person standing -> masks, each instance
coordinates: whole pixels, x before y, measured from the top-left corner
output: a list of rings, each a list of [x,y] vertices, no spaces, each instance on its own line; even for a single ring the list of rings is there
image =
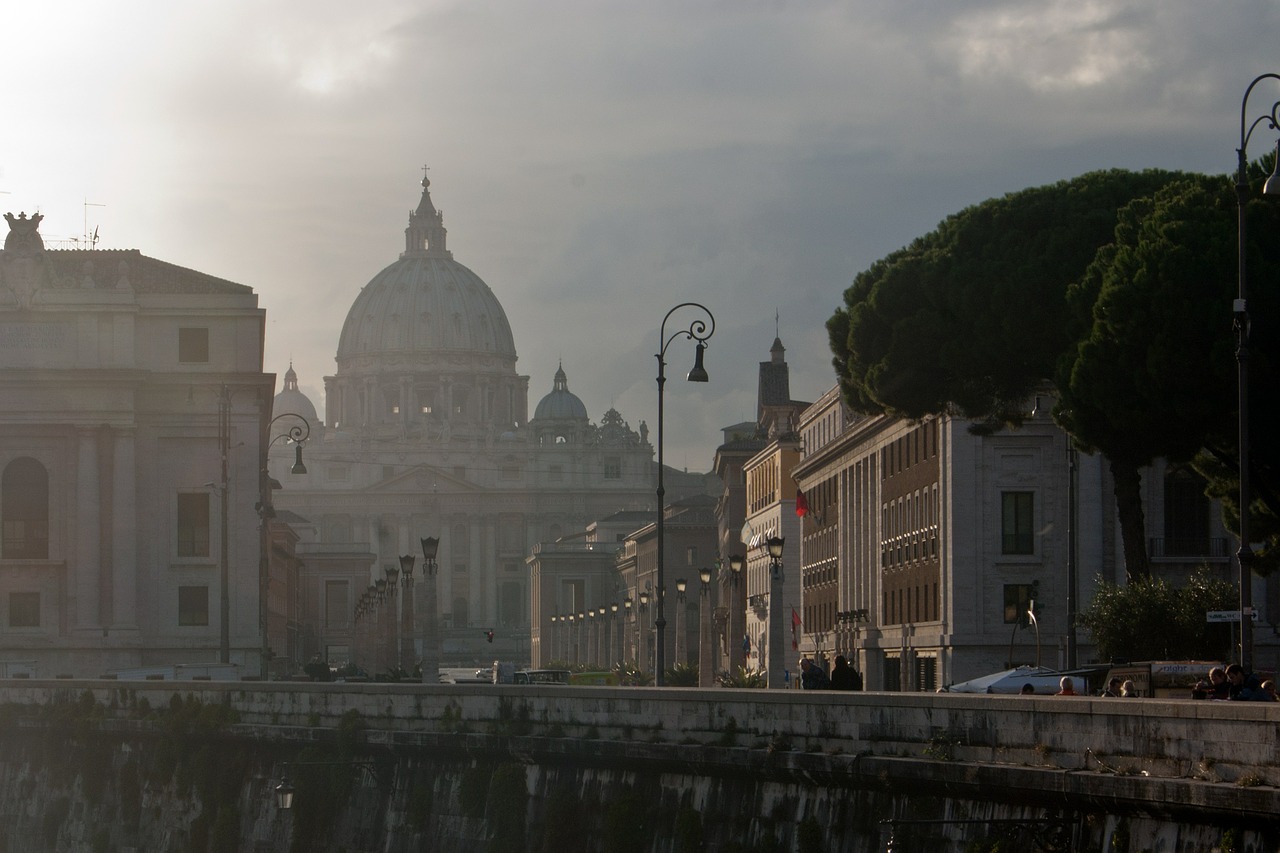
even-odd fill
[[[838,690],[854,691],[862,689],[862,680],[858,671],[851,666],[843,655],[837,655],[830,679],[831,689]]]
[[[806,690],[825,689],[830,688],[830,681],[824,672],[813,661],[806,657],[800,659],[801,675],[801,687]]]

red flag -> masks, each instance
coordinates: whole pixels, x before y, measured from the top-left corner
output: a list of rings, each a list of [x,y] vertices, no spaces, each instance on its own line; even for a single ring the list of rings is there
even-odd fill
[[[792,633],[792,646],[793,650],[797,650],[799,645],[799,629],[802,624],[801,619],[793,606],[792,611],[792,623],[791,627]]]
[[[795,509],[797,516],[802,518],[807,515],[809,510],[806,498],[802,491],[797,488],[795,503]]]

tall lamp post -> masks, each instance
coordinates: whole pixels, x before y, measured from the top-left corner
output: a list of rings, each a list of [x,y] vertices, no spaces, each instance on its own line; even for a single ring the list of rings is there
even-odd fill
[[[414,636],[414,583],[413,572],[416,558],[410,553],[399,557],[401,583],[404,589],[401,605],[400,667],[404,670],[411,673],[416,655]]]
[[[399,631],[399,616],[396,604],[398,582],[400,570],[392,565],[388,565],[384,568],[387,583],[386,594],[389,603],[386,628],[387,656],[387,670],[389,676],[399,677],[397,672],[400,668],[398,635]]]
[[[611,655],[612,659],[608,668],[612,669],[624,659],[623,644],[623,633],[624,626],[619,620],[619,605],[616,601],[609,604],[610,614],[610,621],[612,628],[612,638]]]
[[[745,611],[742,604],[740,591],[742,574],[745,567],[745,556],[732,554],[729,558],[730,572],[730,592],[729,597],[727,646],[729,654],[729,667],[731,673],[747,666],[746,655],[742,645],[745,634]]]
[[[699,592],[699,687],[707,688],[714,685],[714,643],[711,626],[710,582],[713,574],[709,568],[701,568],[699,574],[701,584]]]
[[[664,686],[665,653],[664,580],[664,523],[665,519],[664,458],[663,440],[664,430],[665,353],[670,343],[679,338],[696,341],[695,364],[686,377],[690,382],[707,382],[709,378],[703,364],[706,341],[714,334],[715,318],[706,307],[698,303],[684,302],[670,309],[664,317],[660,329],[660,348],[656,356],[658,363],[657,387],[658,391],[657,450],[657,506],[656,617],[655,621],[656,637],[655,686]],[[667,320],[678,310],[687,307],[697,309],[706,315],[706,320],[696,317],[687,329],[676,330],[669,338],[665,331]]]
[[[283,413],[268,421],[268,434],[274,425],[287,419],[297,421],[269,439],[263,452],[264,464],[260,479],[260,497],[257,507],[260,518],[259,567],[259,630],[261,641],[260,664],[260,676],[266,680],[271,652],[269,633],[270,566],[270,519],[276,516],[272,504],[272,481],[265,465],[265,456],[277,441],[295,444],[295,464],[290,469],[290,474],[299,475],[308,473],[302,459],[302,445],[310,436],[310,423],[302,416],[295,413]],[[222,500],[223,514],[222,521],[224,538],[228,523],[227,514],[226,484],[230,435],[230,392],[224,389],[220,397],[220,416],[225,397],[226,419],[220,418],[220,447],[223,457],[222,469],[223,481]],[[224,607],[220,614],[222,620],[224,653],[229,657],[229,608]],[[223,573],[223,603],[227,601],[226,588],[228,565],[225,546],[220,567]],[[286,623],[290,617],[288,599],[293,587],[289,586],[286,591],[285,615]],[[286,638],[289,630],[286,624]]]
[[[1248,412],[1248,352],[1250,321],[1247,308],[1246,209],[1251,196],[1248,183],[1246,148],[1253,130],[1265,122],[1270,130],[1280,129],[1280,101],[1273,102],[1269,111],[1249,121],[1247,115],[1249,98],[1255,86],[1267,79],[1280,81],[1280,74],[1268,73],[1256,77],[1247,88],[1241,103],[1240,141],[1236,185],[1238,204],[1238,293],[1233,305],[1234,328],[1237,336],[1238,393],[1239,513],[1239,548],[1236,554],[1239,584],[1241,644],[1240,649],[1240,662],[1245,671],[1251,671],[1253,654],[1252,595],[1251,587],[1253,554],[1249,538],[1250,494],[1250,458]],[[1267,197],[1280,196],[1280,144],[1277,144],[1277,168],[1264,184],[1263,195]]]
[[[628,631],[628,627],[632,619],[633,610],[632,612],[633,603],[631,597],[626,597],[623,602],[624,613],[623,630]],[[629,644],[626,638],[623,642],[624,643],[621,658],[623,661],[627,660],[627,650],[626,646]],[[638,660],[638,651],[636,657]]]
[[[647,644],[645,638],[643,623],[649,602],[649,592],[645,590],[639,593],[639,609],[636,621],[636,633],[637,667],[644,672],[652,663],[649,657]]]
[[[786,669],[783,632],[783,567],[782,558],[785,541],[783,537],[772,537],[767,540],[766,546],[770,562],[770,589],[768,635],[767,688],[772,689],[781,689],[786,686],[784,676]]]
[[[436,593],[437,558],[439,538],[427,537],[420,540],[424,558],[423,577],[425,584],[424,607],[425,607],[421,672],[422,683],[439,684],[440,649],[439,644]]]
[[[687,582],[683,577],[676,580],[677,598],[675,649],[674,665],[684,665],[687,661],[687,628],[682,618],[687,612],[686,596]]]

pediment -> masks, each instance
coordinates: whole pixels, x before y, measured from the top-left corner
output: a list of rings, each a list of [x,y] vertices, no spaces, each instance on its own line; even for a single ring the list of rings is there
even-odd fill
[[[370,493],[387,494],[429,494],[436,492],[455,494],[462,492],[483,492],[482,487],[443,469],[432,465],[422,464],[371,485],[363,491]]]

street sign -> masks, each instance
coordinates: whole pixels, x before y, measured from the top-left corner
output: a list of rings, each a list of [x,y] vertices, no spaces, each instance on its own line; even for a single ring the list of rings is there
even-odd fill
[[[1217,610],[1217,611],[1206,611],[1206,621],[1209,623],[1232,622],[1240,622],[1240,610]],[[1258,622],[1258,612],[1255,608],[1250,611],[1251,622]]]

